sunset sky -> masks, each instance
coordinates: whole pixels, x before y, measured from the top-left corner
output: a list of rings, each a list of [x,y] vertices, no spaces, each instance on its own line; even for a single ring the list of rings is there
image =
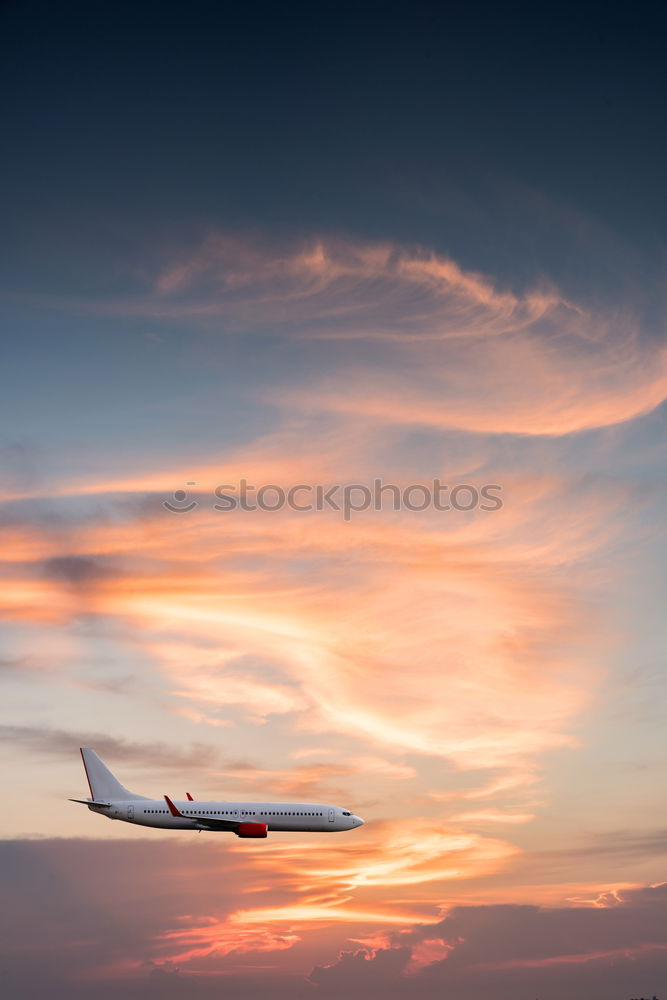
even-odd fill
[[[667,399],[664,34],[650,8],[412,4],[45,3],[3,3],[3,334],[0,442],[0,727],[3,774],[0,963],[9,998],[277,997],[416,996],[423,1000],[627,1000],[667,990],[667,803],[665,787]],[[88,794],[78,748],[91,745],[131,790],[151,796],[337,802],[366,818],[363,829],[336,836],[274,833],[258,843],[216,834],[164,833],[107,821],[66,800]],[[465,499],[492,487],[500,503],[395,510],[390,491],[378,510],[218,510],[244,479],[255,487],[371,488],[376,480],[418,500],[436,480]]]

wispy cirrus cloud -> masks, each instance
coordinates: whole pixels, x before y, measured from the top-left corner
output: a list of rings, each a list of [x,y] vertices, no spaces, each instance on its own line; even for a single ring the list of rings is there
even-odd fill
[[[304,942],[337,926],[341,942],[437,919],[441,908],[463,898],[490,900],[495,893],[553,902],[561,889],[583,898],[591,889],[590,856],[569,876],[565,855],[551,858],[552,886],[531,849],[530,828],[549,808],[549,792],[540,784],[543,762],[585,741],[577,722],[596,701],[602,676],[622,639],[600,604],[623,572],[614,555],[627,536],[622,514],[639,496],[620,477],[598,474],[587,467],[598,446],[614,450],[610,425],[641,415],[662,400],[666,386],[661,347],[642,338],[631,316],[569,302],[553,287],[515,293],[427,252],[333,241],[283,249],[216,236],[156,273],[138,296],[108,307],[173,323],[191,317],[208,360],[222,335],[278,342],[287,364],[253,389],[276,417],[242,445],[225,441],[213,452],[146,462],[146,469],[71,473],[52,483],[9,483],[3,508],[0,610],[18,643],[10,674],[20,681],[25,643],[52,667],[39,674],[50,693],[64,690],[86,708],[95,698],[93,662],[113,644],[118,655],[99,680],[109,685],[133,672],[132,702],[122,684],[115,689],[118,709],[105,715],[112,736],[87,735],[113,766],[136,761],[160,774],[171,740],[184,747],[169,763],[197,773],[211,795],[345,802],[370,820],[358,841],[327,846],[271,841],[261,855],[238,854],[257,900],[230,916],[203,909],[156,931],[162,942],[151,961],[213,963],[235,953],[281,953],[280,966],[304,968]],[[493,513],[369,510],[347,522],[335,512],[221,512],[214,509],[216,485],[247,479],[260,483],[364,482],[389,469],[398,485],[432,480],[502,484],[503,508]],[[388,962],[416,979],[454,945],[432,934],[416,940],[403,959],[390,941]],[[41,735],[33,717],[16,732],[17,745],[63,760],[72,741],[72,723]],[[198,507],[188,515],[169,514],[161,502],[189,480]],[[137,953],[109,959],[109,968],[132,975],[145,959]],[[134,706],[153,735],[137,742],[125,708]],[[632,857],[633,870],[657,849],[652,841]],[[278,871],[284,895],[261,892]],[[613,869],[616,887],[628,885],[634,874]],[[596,435],[572,441],[571,432],[596,428]],[[233,858],[248,845],[229,844]]]
[[[374,519],[351,526],[329,522],[323,533],[314,521],[303,529],[297,515],[277,519],[266,513],[251,525],[241,519],[224,523],[204,513],[186,528],[182,520],[157,511],[151,520],[160,527],[147,533],[145,524],[83,529],[66,566],[80,566],[90,552],[113,554],[114,572],[87,573],[83,598],[68,576],[36,574],[31,563],[7,569],[18,618],[66,621],[80,610],[129,621],[144,631],[144,648],[171,680],[175,695],[210,711],[232,704],[246,705],[252,718],[295,712],[308,730],[330,729],[360,734],[376,744],[453,757],[477,765],[492,757],[497,764],[563,741],[557,730],[583,696],[586,679],[567,681],[554,646],[562,644],[563,622],[581,623],[578,605],[546,570],[557,571],[566,554],[563,546],[550,557],[542,546],[534,550],[540,566],[531,568],[525,543],[507,539],[504,555],[497,539],[486,539],[486,524],[476,530],[462,523],[460,532],[439,532],[432,522],[418,526],[394,523],[390,533]],[[445,659],[449,669],[438,677],[439,702],[430,705],[421,694]],[[198,551],[211,553],[220,525],[225,549],[217,557],[197,560]],[[49,598],[27,603],[22,588],[48,590]],[[483,722],[472,735],[466,708],[480,721],[480,698],[484,698]],[[530,615],[512,639],[507,626],[520,614]],[[584,538],[580,529],[570,540],[577,554]],[[529,672],[529,665],[538,654],[543,665],[539,673]],[[493,705],[485,697],[492,675],[495,695]],[[330,564],[326,580],[318,571],[322,558]],[[408,657],[412,661],[409,687],[404,673]],[[392,610],[403,607],[400,619]]]
[[[354,740],[353,758],[387,758],[384,781],[406,766],[402,754],[429,755],[465,768],[490,768],[507,772],[496,787],[513,795],[532,786],[536,755],[572,743],[568,727],[590,698],[598,679],[588,653],[599,641],[595,618],[583,613],[571,566],[590,557],[610,537],[594,491],[545,538],[541,527],[559,509],[562,484],[523,481],[520,504],[491,517],[444,522],[431,513],[411,523],[406,517],[372,512],[348,525],[333,515],[303,517],[291,512],[227,518],[204,508],[184,517],[169,515],[159,503],[123,508],[123,517],[90,518],[52,532],[44,524],[26,547],[26,523],[6,531],[11,559],[4,564],[7,617],[18,623],[67,626],[82,616],[125,629],[162,679],[170,705],[199,722],[271,726],[287,715],[303,741],[322,733]],[[315,793],[317,781],[295,768],[290,785]],[[611,512],[624,496],[606,493],[603,506]],[[273,451],[273,470],[279,468],[280,452]],[[528,811],[511,804],[511,817]],[[117,495],[104,501],[113,511]],[[433,803],[442,794],[430,787]]]
[[[267,336],[292,344],[300,378],[274,377],[271,385],[254,386],[265,401],[270,398],[291,412],[340,414],[394,426],[418,426],[483,433],[557,436],[618,424],[648,413],[667,399],[667,356],[662,340],[641,331],[640,309],[572,301],[551,282],[517,292],[429,250],[392,243],[364,243],[350,239],[320,238],[285,244],[213,231],[202,241],[143,271],[144,287],[131,297],[77,304],[79,308],[153,319],[159,323],[187,322],[217,335]]]
[[[507,291],[498,291],[490,280],[481,275],[464,271],[452,260],[422,250],[408,249],[392,243],[370,244],[330,238],[283,246],[221,233],[212,233],[201,245],[191,250],[181,262],[168,266],[154,278],[151,301],[166,312],[192,309],[249,324],[268,325],[284,333],[285,327],[317,337],[429,340],[466,335],[499,334],[534,323],[553,307],[564,304],[557,294],[545,287],[522,297]],[[137,300],[145,308],[146,298]]]

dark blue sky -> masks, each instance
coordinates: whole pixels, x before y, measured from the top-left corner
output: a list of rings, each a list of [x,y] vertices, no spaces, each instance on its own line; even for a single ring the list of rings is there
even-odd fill
[[[661,254],[665,220],[664,37],[656,5],[624,8],[527,5],[339,4],[235,5],[220,3],[5,3],[3,7],[5,227],[13,288],[79,291],[109,282],[107,262],[141,244],[209,226],[275,229],[283,233],[332,232],[421,243],[452,254],[460,263],[517,282],[546,271],[561,281],[605,280],[615,264],[596,265],[596,240],[621,241],[640,257],[633,264],[638,273],[655,266],[656,251]]]
[[[12,338],[2,409],[31,436],[44,421],[43,407],[56,405],[61,434],[95,439],[117,426],[116,409],[122,404],[142,427],[192,435],[177,405],[160,419],[146,412],[144,398],[167,399],[223,393],[224,426],[237,406],[236,387],[296,365],[255,339],[249,347],[217,339],[217,364],[197,373],[196,336],[186,324],[176,324],[174,354],[157,351],[144,317],[105,315],[99,304],[143,292],[156,274],[215,231],[288,239],[322,235],[424,246],[519,293],[545,279],[580,301],[633,309],[647,335],[660,335],[664,310],[665,155],[663,34],[658,14],[647,5],[616,12],[601,7],[399,4],[276,4],[27,2],[2,6],[3,210],[2,292]],[[95,307],[95,322],[79,306],[87,299]],[[28,401],[23,390],[28,378],[36,392]],[[256,409],[244,423],[254,428]]]

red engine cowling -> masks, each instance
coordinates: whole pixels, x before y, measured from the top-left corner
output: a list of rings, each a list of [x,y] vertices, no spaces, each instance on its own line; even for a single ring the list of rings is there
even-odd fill
[[[236,831],[237,836],[244,838],[266,838],[268,834],[268,829],[267,824],[251,822],[243,822],[245,823],[240,823]]]

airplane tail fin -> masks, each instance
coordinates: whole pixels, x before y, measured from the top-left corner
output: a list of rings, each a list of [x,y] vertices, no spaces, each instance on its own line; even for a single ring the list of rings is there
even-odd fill
[[[80,748],[81,754],[93,801],[104,801],[145,799],[145,797],[128,791],[115,777],[102,761],[95,751],[89,748]]]

